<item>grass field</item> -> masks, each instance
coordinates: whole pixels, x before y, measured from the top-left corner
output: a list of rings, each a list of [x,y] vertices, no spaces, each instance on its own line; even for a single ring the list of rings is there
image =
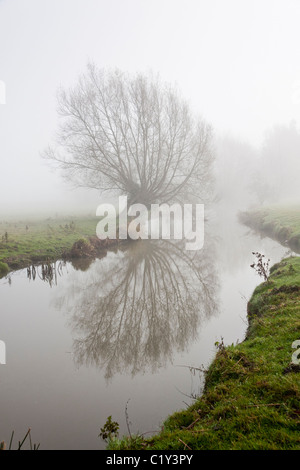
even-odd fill
[[[8,271],[21,268],[41,261],[58,259],[65,251],[71,249],[73,243],[82,238],[96,235],[96,225],[100,218],[92,217],[66,217],[64,218],[51,218],[43,220],[4,221],[0,222],[0,276],[6,275]]]

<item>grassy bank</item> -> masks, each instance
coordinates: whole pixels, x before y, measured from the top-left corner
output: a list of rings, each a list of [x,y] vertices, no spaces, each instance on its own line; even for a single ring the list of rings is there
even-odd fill
[[[269,450],[300,449],[300,381],[299,366],[292,364],[292,343],[300,338],[300,257],[291,257],[272,267],[269,279],[256,288],[248,305],[249,326],[246,339],[238,345],[227,347],[219,344],[215,359],[206,374],[206,385],[203,395],[191,406],[170,416],[163,425],[161,432],[153,437],[146,439],[140,436],[126,437],[121,440],[111,439],[108,446],[111,450],[124,449],[152,449],[203,450],[207,449],[222,450]]]
[[[9,221],[0,223],[0,277],[12,270],[22,268],[31,264],[47,260],[55,260],[61,257],[63,253],[71,249],[74,243],[80,239],[95,236],[96,232],[96,225],[100,218],[92,217],[69,218],[51,218],[43,220],[37,220]]]
[[[251,228],[272,238],[289,247],[297,253],[300,253],[300,205],[296,205],[292,206],[272,206],[255,210],[244,212],[239,215],[240,221]]]

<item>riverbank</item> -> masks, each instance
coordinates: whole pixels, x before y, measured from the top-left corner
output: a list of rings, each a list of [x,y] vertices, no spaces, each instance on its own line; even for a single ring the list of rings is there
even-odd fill
[[[243,212],[239,214],[239,221],[245,225],[287,246],[296,253],[300,253],[300,205],[285,206],[277,205],[267,207]]]
[[[0,278],[6,275],[11,271],[28,267],[33,264],[56,261],[58,259],[62,259],[77,258],[81,256],[96,256],[96,251],[106,246],[104,241],[99,240],[96,236],[96,228],[99,218],[89,216],[85,217],[72,217],[50,218],[43,220],[3,221],[0,224]]]
[[[206,383],[203,395],[189,408],[174,413],[164,423],[161,431],[156,435],[147,439],[141,436],[125,437],[121,440],[111,439],[107,445],[110,450],[126,449],[193,450],[271,450],[300,449],[300,367],[292,363],[292,355],[296,350],[292,348],[293,342],[300,339],[300,257],[291,257],[273,266],[268,281],[261,284],[256,288],[248,305],[249,324],[246,339],[238,345],[226,347],[222,344],[218,345],[215,359],[206,373]]]

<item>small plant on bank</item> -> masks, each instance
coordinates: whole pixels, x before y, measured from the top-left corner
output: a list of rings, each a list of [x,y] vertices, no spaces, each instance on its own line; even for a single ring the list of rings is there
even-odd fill
[[[118,436],[119,425],[116,421],[112,421],[112,416],[109,416],[106,421],[106,422],[102,428],[100,429],[100,433],[98,437],[101,437],[103,440],[108,441],[115,437],[116,439]]]
[[[29,450],[38,450],[40,446],[40,444],[38,444],[32,443],[31,435],[31,431],[30,427],[22,440],[23,441],[18,441],[18,446],[17,444],[16,450],[23,450],[23,446],[25,442],[25,441],[29,440]],[[0,444],[0,451],[6,450],[10,450],[14,450],[12,446],[13,442],[14,434],[14,430],[11,435],[10,443],[9,444],[8,449],[7,448],[6,444],[3,440]]]
[[[256,258],[256,260],[249,266],[254,269],[255,269],[256,273],[263,278],[265,282],[268,281],[270,273],[269,268],[270,259],[265,258],[265,255],[262,254],[258,252],[252,252],[252,253]]]
[[[8,243],[8,232],[6,231],[4,235],[2,237],[2,242]]]
[[[219,352],[223,352],[225,349],[224,339],[225,338],[221,337],[221,341],[217,341],[213,344],[215,344],[215,346]]]
[[[140,449],[142,444],[144,440],[141,434],[133,435],[130,430],[130,424],[128,412],[128,400],[126,404],[125,411],[126,421],[129,435],[123,436],[121,440],[118,438],[119,434],[119,426],[118,422],[113,421],[111,416],[108,417],[105,424],[101,429],[98,437],[100,437],[107,442],[108,446],[107,448],[110,450],[118,449],[120,445],[124,449]]]

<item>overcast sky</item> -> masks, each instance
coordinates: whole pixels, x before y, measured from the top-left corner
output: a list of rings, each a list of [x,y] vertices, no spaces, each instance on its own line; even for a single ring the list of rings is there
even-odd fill
[[[261,143],[265,130],[277,123],[288,124],[293,118],[299,127],[300,117],[300,0],[0,0],[0,86],[0,152],[1,158],[0,213],[21,210],[31,211],[36,207],[50,211],[76,202],[80,208],[85,200],[93,210],[94,196],[69,190],[58,174],[51,172],[41,159],[40,152],[50,143],[58,122],[56,111],[56,91],[60,85],[71,86],[90,60],[100,67],[117,67],[131,72],[152,70],[159,73],[163,79],[177,84],[194,109],[211,122],[217,134],[230,133],[257,146]],[[4,98],[3,82],[7,90]]]

